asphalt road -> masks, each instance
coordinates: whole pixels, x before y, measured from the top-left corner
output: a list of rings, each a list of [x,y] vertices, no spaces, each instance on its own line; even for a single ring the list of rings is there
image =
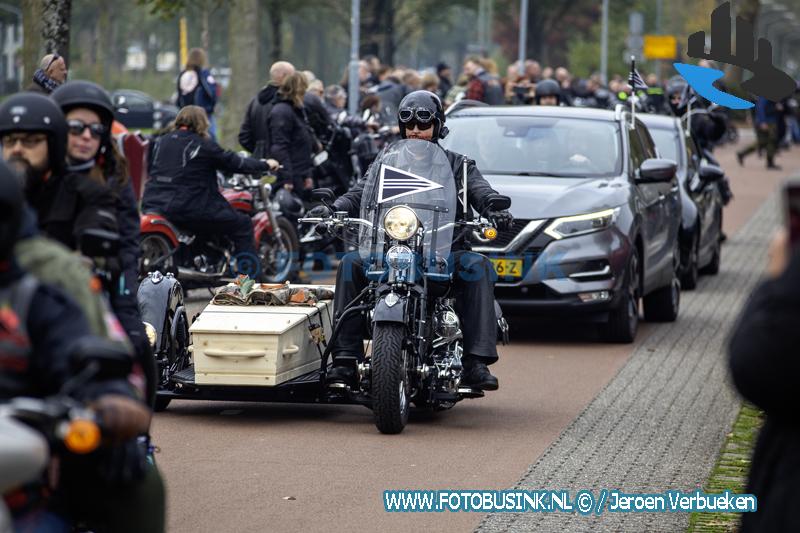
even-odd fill
[[[413,417],[405,432],[396,436],[380,435],[374,427],[370,410],[356,406],[343,406],[176,401],[154,418],[154,438],[161,451],[156,457],[167,483],[169,532],[322,531],[466,531],[476,529],[483,515],[459,513],[425,514],[385,513],[381,493],[388,489],[501,489],[510,487],[619,371],[636,347],[665,326],[644,324],[634,345],[607,345],[596,340],[593,332],[567,326],[552,330],[520,317],[512,321],[512,345],[500,348],[500,362],[492,368],[502,387],[480,400],[465,400],[449,412]],[[735,200],[725,211],[724,230],[732,236],[776,188],[783,176],[800,168],[800,149],[779,158],[785,172],[767,173],[754,155],[741,170],[730,147],[719,150],[717,155],[732,178]],[[200,292],[200,299],[192,304],[191,314],[202,308],[208,293]]]

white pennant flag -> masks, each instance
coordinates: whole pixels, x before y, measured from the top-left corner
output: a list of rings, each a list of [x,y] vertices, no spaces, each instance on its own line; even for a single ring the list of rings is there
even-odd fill
[[[382,203],[405,196],[427,191],[443,188],[443,186],[423,177],[383,164],[380,170],[378,203]]]

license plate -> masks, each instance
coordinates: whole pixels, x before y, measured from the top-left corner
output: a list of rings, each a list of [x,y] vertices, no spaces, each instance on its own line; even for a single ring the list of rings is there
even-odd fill
[[[491,259],[498,277],[512,277],[521,278],[523,274],[523,259]]]

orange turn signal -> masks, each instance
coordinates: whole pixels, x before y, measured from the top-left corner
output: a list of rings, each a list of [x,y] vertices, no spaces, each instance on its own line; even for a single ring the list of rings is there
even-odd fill
[[[490,240],[494,240],[497,236],[498,234],[497,229],[493,227],[488,227],[490,228],[485,228],[483,231],[483,235],[486,239]]]
[[[64,438],[64,442],[67,449],[76,454],[86,454],[95,450],[99,445],[101,441],[101,433],[97,424],[89,420],[78,419],[70,422]]]

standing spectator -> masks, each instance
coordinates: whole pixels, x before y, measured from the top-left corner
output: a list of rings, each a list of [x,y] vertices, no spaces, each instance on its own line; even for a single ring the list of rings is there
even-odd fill
[[[189,52],[185,68],[180,74],[177,81],[178,97],[176,105],[180,108],[190,105],[197,105],[205,110],[210,126],[209,133],[214,139],[216,135],[216,120],[213,113],[217,100],[217,84],[207,67],[207,57],[205,51],[200,48],[192,48]]]
[[[436,73],[439,78],[439,85],[437,93],[443,99],[453,85],[452,78],[451,80],[452,73],[451,68],[445,62],[440,62],[436,68]]]
[[[767,157],[767,164],[766,168],[772,170],[780,170],[779,166],[775,164],[774,159],[777,147],[778,137],[778,122],[781,118],[781,113],[777,104],[763,97],[759,96],[756,102],[755,109],[755,117],[754,122],[757,139],[754,143],[745,149],[737,152],[737,158],[741,166],[744,164],[744,158],[751,153],[757,150],[765,149]]]
[[[311,175],[313,168],[312,159],[313,139],[305,119],[303,101],[307,86],[306,77],[301,73],[295,72],[285,77],[280,87],[269,115],[270,156],[278,161],[284,167],[279,173],[279,184],[290,190],[294,189],[301,197],[305,196],[310,198],[310,193],[314,186]]]
[[[490,105],[502,105],[504,101],[503,89],[497,76],[488,72],[484,67],[480,58],[473,56],[469,56],[464,64],[463,69],[469,78],[465,98],[484,102]]]
[[[746,492],[757,496],[757,512],[742,513],[740,533],[763,532],[800,532],[800,516],[796,511],[795,489],[800,479],[800,422],[797,415],[797,376],[800,371],[800,360],[797,356],[800,343],[800,328],[796,327],[800,319],[800,247],[790,245],[786,232],[782,231],[772,240],[768,269],[768,279],[756,288],[742,313],[729,341],[730,367],[733,383],[743,397],[764,411],[766,415],[753,455]]]
[[[542,79],[542,68],[539,62],[534,60],[526,60],[524,64],[525,64],[525,71],[524,73],[530,82],[535,83]]]
[[[266,158],[270,147],[269,130],[269,117],[280,86],[287,77],[295,72],[295,68],[291,63],[284,61],[278,61],[271,66],[269,72],[270,80],[249,103],[240,130],[238,138],[240,144],[257,158]]]
[[[66,81],[67,77],[67,70],[64,58],[55,52],[44,56],[41,61],[39,68],[33,73],[33,83],[29,86],[27,90],[47,94],[51,93]]]
[[[425,90],[437,94],[439,90],[440,82],[439,77],[433,72],[425,72],[421,78],[420,85],[422,90]]]
[[[330,85],[325,90],[325,99],[324,104],[331,118],[335,121],[339,122],[339,119],[342,113],[346,113],[345,107],[347,99],[347,94],[344,88],[339,85]]]

